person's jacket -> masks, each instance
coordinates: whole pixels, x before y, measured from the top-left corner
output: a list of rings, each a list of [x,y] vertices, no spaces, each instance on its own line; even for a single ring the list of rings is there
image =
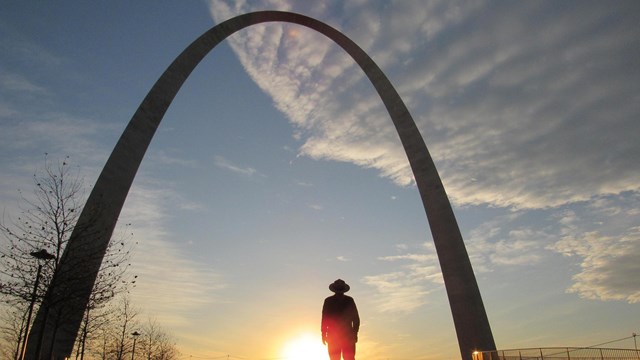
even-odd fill
[[[358,311],[355,302],[351,297],[341,294],[336,294],[325,299],[323,306],[322,313],[321,329],[323,336],[329,341],[337,339],[350,340],[357,341],[357,334],[359,330],[360,322]]]

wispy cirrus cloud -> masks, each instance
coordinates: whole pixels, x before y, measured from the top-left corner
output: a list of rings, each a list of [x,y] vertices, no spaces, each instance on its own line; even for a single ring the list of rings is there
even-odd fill
[[[322,205],[318,204],[309,204],[308,207],[314,210],[319,211],[323,210],[325,208]]]
[[[409,252],[410,248],[402,246],[397,250],[402,253],[397,255],[378,257],[379,261],[400,263],[400,270],[376,275],[365,276],[362,281],[366,284],[375,288],[380,295],[376,301],[377,311],[386,312],[395,312],[410,313],[427,302],[428,296],[432,291],[441,287],[443,282],[436,254],[432,244],[426,243],[419,249],[413,249],[421,252]]]
[[[526,211],[510,212],[483,223],[471,231],[465,242],[475,271],[481,273],[527,268],[531,269],[548,265],[552,254],[559,253],[576,264],[577,272],[570,274],[571,284],[566,291],[584,298],[607,301],[615,300],[636,303],[640,301],[640,285],[635,274],[640,270],[637,260],[640,256],[640,227],[637,222],[637,216],[640,212],[638,195],[607,196],[593,199],[587,206],[570,205],[556,210],[544,212],[544,218],[532,222],[531,217],[540,217]],[[424,248],[413,249],[405,244],[397,246],[397,254],[379,257],[381,261],[398,263],[401,270],[390,273],[374,275],[365,279],[365,283],[374,286],[381,295],[392,288],[387,282],[394,282],[394,286],[411,288],[420,287],[422,296],[414,298],[414,309],[428,300],[429,289],[442,281],[439,265],[432,243],[426,243]],[[386,311],[395,308],[390,300],[380,307]],[[413,309],[406,303],[400,302],[397,309]]]
[[[548,255],[548,251],[545,247],[552,243],[555,235],[547,229],[539,228],[535,225],[523,225],[518,222],[523,215],[523,212],[513,212],[495,218],[480,225],[471,231],[467,240],[467,245],[472,262],[476,271],[487,272],[501,266],[536,266]]]
[[[186,159],[178,155],[166,150],[158,150],[148,155],[151,160],[163,165],[177,165],[185,167],[192,168],[197,166],[197,161],[190,159]]]
[[[637,274],[640,270],[640,264],[637,260],[640,256],[640,227],[637,222],[638,204],[638,195],[634,201],[621,204],[610,198],[599,199],[593,203],[601,204],[590,209],[585,213],[578,213],[574,211],[565,211],[558,215],[562,224],[561,237],[558,241],[548,245],[548,249],[559,253],[571,259],[576,259],[581,270],[572,276],[573,284],[566,290],[571,293],[575,293],[584,298],[602,300],[618,300],[634,303],[640,302],[640,283]],[[621,227],[623,231],[617,231]]]
[[[404,272],[393,272],[384,274],[368,276],[364,277],[362,281],[366,284],[375,288],[378,292],[380,296],[375,302],[378,311],[383,312],[399,312],[408,313],[426,303],[427,296],[430,292],[421,280],[410,277]]]
[[[640,147],[630,134],[637,133],[640,125],[634,120],[640,112],[636,96],[639,75],[631,59],[639,55],[639,41],[632,30],[633,19],[624,15],[637,9],[637,4],[625,3],[613,8],[597,3],[559,7],[554,2],[503,4],[499,6],[490,2],[466,6],[451,2],[430,2],[428,6],[415,6],[411,3],[372,11],[372,5],[328,3],[320,6],[266,2],[255,8],[250,4],[212,0],[210,8],[214,19],[220,21],[240,13],[267,8],[296,11],[312,15],[340,29],[365,48],[390,76],[408,105],[436,159],[449,193],[457,203],[539,208],[586,200],[597,194],[612,194],[639,189],[637,179],[640,172],[634,161]],[[361,72],[343,52],[320,35],[290,24],[256,25],[229,39],[240,60],[257,84],[273,97],[276,106],[298,127],[299,135],[306,137],[300,153],[315,158],[350,162],[379,170],[381,175],[403,185],[412,183],[412,176],[394,131],[380,101]],[[349,17],[333,18],[337,7]],[[382,15],[390,21],[380,21]]]
[[[66,113],[50,112],[41,112],[20,108],[16,110],[11,110],[2,121],[2,131],[0,131],[0,157],[2,161],[4,173],[0,182],[0,193],[8,199],[15,199],[17,195],[17,189],[29,189],[32,184],[25,183],[25,179],[31,179],[33,174],[44,168],[47,158],[54,162],[61,161],[67,156],[72,156],[67,162],[77,167],[79,179],[89,186],[99,172],[99,166],[105,161],[109,150],[94,140],[115,134],[112,126],[81,117],[77,117]]]
[[[3,118],[8,118],[17,114],[18,114],[18,111],[13,108],[14,107],[9,104],[5,103],[0,103],[0,119]]]
[[[256,175],[262,175],[257,170],[252,167],[244,166],[240,166],[234,163],[222,156],[216,155],[214,158],[214,165],[220,168],[228,170],[237,174],[250,177]]]
[[[640,285],[634,274],[638,271],[637,260],[640,256],[640,228],[637,221],[639,194],[634,194],[614,196],[606,196],[595,198],[583,205],[572,205],[545,212],[545,218],[534,223],[526,217],[537,216],[520,211],[497,217],[474,228],[466,242],[475,271],[487,272],[510,267],[531,267],[544,266],[551,253],[559,253],[575,264],[578,270],[571,276],[571,284],[566,291],[582,297],[597,300],[618,300],[634,303],[639,301]]]
[[[23,92],[45,94],[47,93],[47,90],[43,87],[36,84],[19,74],[0,73],[0,88],[4,91],[19,92]]]
[[[294,180],[295,185],[302,187],[313,187],[313,183],[308,182],[299,180]]]
[[[4,36],[0,39],[0,50],[4,53],[6,58],[13,60],[17,60],[21,63],[28,66],[45,67],[57,67],[67,62],[67,59],[51,51],[34,41],[29,37],[24,34],[9,27],[3,27]]]
[[[552,249],[561,253],[566,256],[579,258],[581,271],[573,276],[574,283],[566,290],[571,293],[576,293],[582,297],[597,300],[622,300],[631,303],[640,303],[640,281],[637,275],[640,271],[640,262],[638,262],[638,254],[640,254],[640,227],[633,227],[621,238],[616,238],[604,236],[596,232],[583,233],[579,237],[567,236],[553,245]]]

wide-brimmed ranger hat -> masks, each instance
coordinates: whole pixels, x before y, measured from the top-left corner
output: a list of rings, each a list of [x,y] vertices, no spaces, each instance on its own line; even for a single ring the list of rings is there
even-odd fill
[[[341,279],[338,279],[329,285],[329,290],[335,293],[345,293],[349,291],[350,290],[350,286],[349,285],[345,283],[345,281]]]

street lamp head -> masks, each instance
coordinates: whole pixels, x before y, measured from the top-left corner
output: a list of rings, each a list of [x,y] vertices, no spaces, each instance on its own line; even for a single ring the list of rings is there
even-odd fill
[[[132,336],[137,337],[142,334],[137,331],[133,331],[135,332],[131,333]]]
[[[38,259],[45,260],[50,260],[55,259],[55,255],[48,253],[45,249],[41,249],[40,251],[35,252],[31,252],[30,255]]]

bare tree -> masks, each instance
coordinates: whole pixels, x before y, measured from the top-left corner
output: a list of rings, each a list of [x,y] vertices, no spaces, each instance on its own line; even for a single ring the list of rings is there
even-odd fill
[[[156,356],[154,360],[177,360],[180,354],[172,337],[167,334],[161,338],[159,339],[158,346],[158,351]]]
[[[156,352],[158,346],[157,341],[161,334],[161,329],[159,325],[155,319],[149,318],[145,324],[142,328],[142,333],[140,345],[141,351],[141,355],[143,359],[152,359]]]
[[[88,341],[85,352],[91,356],[91,359],[110,360],[116,359],[119,342],[119,332],[116,328],[116,321],[118,320],[116,317],[116,307],[109,306],[112,308],[110,312],[111,315],[106,317],[106,322],[99,329],[96,335]]]
[[[140,344],[141,351],[140,354],[142,359],[149,360],[176,360],[179,354],[175,343],[171,335],[164,330],[160,324],[154,319],[149,318],[148,320],[142,328],[142,332]]]
[[[55,291],[65,295],[59,298],[62,302],[72,300],[75,294],[67,289],[73,289],[73,283],[55,283],[59,263],[65,247],[75,226],[85,199],[84,185],[78,171],[71,171],[67,156],[63,161],[52,163],[46,157],[44,168],[33,175],[34,188],[32,193],[25,193],[19,189],[22,200],[19,214],[16,219],[4,216],[0,225],[0,232],[3,236],[0,251],[0,299],[8,305],[25,307],[24,304],[30,304],[31,310],[36,302],[41,303],[45,312],[50,305],[46,290]],[[129,247],[125,241],[115,241],[110,245],[91,295],[91,301],[88,311],[101,307],[118,293],[126,290],[127,281],[123,281],[128,267]],[[52,255],[50,261],[38,260],[32,256],[43,250]],[[51,315],[57,325],[64,320],[65,312],[59,311]],[[52,290],[49,285],[53,283],[57,286]],[[23,339],[26,335],[21,333],[19,338]],[[29,324],[21,330],[26,332]],[[87,314],[87,319],[93,319]]]
[[[45,159],[44,175],[33,174],[34,188],[33,194],[29,195],[19,190],[22,199],[21,210],[16,220],[9,219],[8,225],[4,217],[0,227],[0,231],[4,236],[6,243],[0,250],[2,261],[0,268],[0,272],[2,276],[1,293],[8,296],[10,301],[30,301],[36,270],[38,263],[30,254],[43,249],[54,255],[55,261],[47,262],[43,269],[41,285],[43,289],[47,287],[70,234],[78,217],[80,206],[84,198],[82,190],[82,183],[77,174],[71,174],[66,160],[55,166]]]
[[[136,318],[140,311],[132,305],[128,296],[122,296],[116,315],[115,329],[117,329],[117,337],[115,353],[116,353],[115,360],[123,360],[125,355],[129,353],[132,349],[131,338],[131,334],[138,325]]]
[[[24,307],[12,306],[1,306],[2,312],[0,315],[0,357],[4,359],[13,359],[18,360],[19,358],[21,347],[24,341],[27,311]]]
[[[11,219],[8,223],[4,217],[0,226],[0,231],[3,235],[4,245],[0,250],[2,262],[0,264],[0,293],[6,303],[13,305],[30,303],[29,310],[30,314],[37,299],[43,299],[44,293],[53,278],[62,253],[78,217],[80,205],[83,200],[82,183],[77,173],[71,173],[66,159],[54,165],[45,158],[44,174],[33,174],[34,188],[33,194],[26,194],[19,190],[22,199],[21,210],[16,220]],[[40,258],[52,258],[51,261],[36,260],[33,255],[38,253],[47,255]],[[30,324],[28,322],[24,330],[27,331]]]

